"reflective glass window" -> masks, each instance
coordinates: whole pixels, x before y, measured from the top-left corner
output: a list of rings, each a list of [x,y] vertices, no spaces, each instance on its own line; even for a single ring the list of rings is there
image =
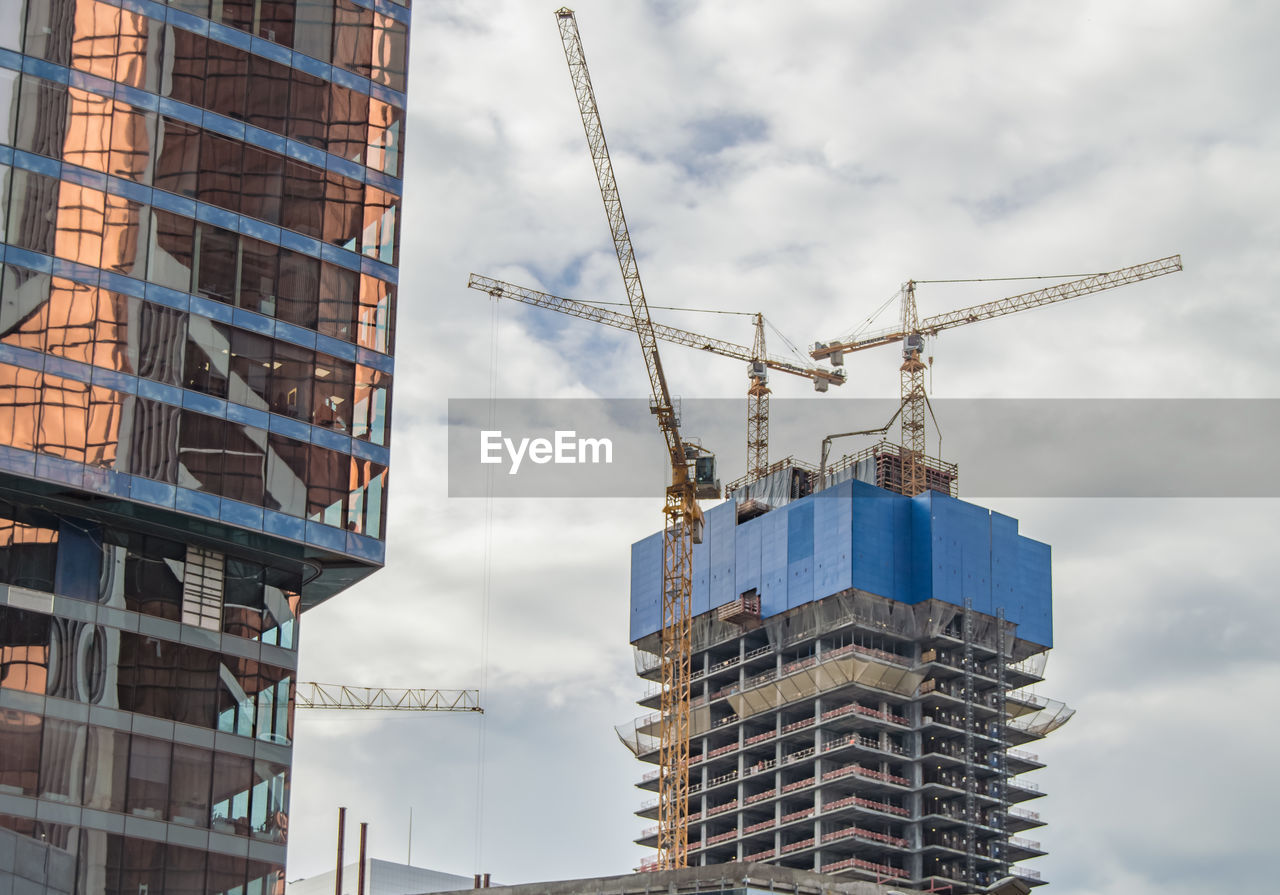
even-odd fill
[[[184,387],[220,397],[227,397],[230,356],[230,327],[202,317],[191,315],[188,320],[185,364]]]
[[[331,84],[328,130],[328,151],[332,154],[360,163],[365,157],[369,116],[369,95],[337,84]]]
[[[125,607],[134,611],[165,618],[179,619],[181,614],[183,573],[185,562],[185,546],[177,542],[151,536],[136,536],[119,545],[126,548],[124,571],[124,591]],[[107,537],[118,540],[114,532],[108,532]]]
[[[174,744],[173,755],[168,820],[192,826],[203,827],[208,825],[209,816],[212,769],[212,753],[208,750],[184,744]]]
[[[200,129],[172,118],[163,118],[159,133],[159,152],[154,179],[155,186],[173,193],[194,198],[197,191],[200,143]]]
[[[106,195],[104,191],[89,188],[67,181],[61,181],[58,192],[55,243],[54,253],[57,257],[94,267],[100,266],[105,221]]]
[[[136,370],[135,357],[138,346],[137,340],[130,341],[130,333],[138,330],[139,299],[98,288],[96,292],[97,304],[95,315],[93,350],[90,362],[96,365],[132,374]]]
[[[314,238],[322,237],[325,215],[325,179],[323,171],[299,162],[287,161],[285,167],[280,225]]]
[[[360,273],[329,263],[323,263],[321,269],[321,282],[317,330],[323,334],[347,341],[352,341],[352,333],[360,287]]]
[[[209,41],[206,63],[206,76],[203,108],[234,119],[244,120],[246,111],[245,105],[248,90],[249,55],[246,51],[217,41]],[[249,21],[243,30],[252,30],[252,3],[250,3]],[[228,0],[223,0],[224,13],[228,8]],[[257,90],[263,85],[254,85]]]
[[[333,17],[333,9],[332,0],[297,0],[295,7],[294,40],[293,49],[328,63],[330,53]]]
[[[357,365],[355,376],[353,435],[381,445],[386,444],[389,427],[390,374],[362,365]]]
[[[314,376],[314,352],[283,342],[275,342],[274,347],[273,373],[271,384],[269,403],[272,412],[309,421],[311,414],[311,395]]]
[[[267,434],[265,430],[250,426],[226,423],[226,453],[224,459],[223,496],[256,505],[262,505],[264,495]]]
[[[102,810],[125,811],[125,806],[129,749],[129,735],[123,732],[90,725],[87,733],[85,767],[84,802],[86,806]]]
[[[105,173],[108,169],[116,103],[112,100],[73,86],[67,91],[68,121],[61,156],[64,161]]]
[[[366,7],[359,6],[349,0],[336,0],[334,12],[332,63],[366,77],[370,76],[373,38],[373,11]]]
[[[400,203],[400,198],[389,192],[370,187],[365,190],[364,224],[362,238],[362,253],[386,263],[395,265],[397,259],[397,221]]]
[[[179,28],[169,28],[164,46],[165,60],[164,74],[161,80],[161,95],[199,107],[203,101],[205,70],[208,41],[203,37]]]
[[[131,437],[129,441],[129,456],[124,471],[171,484],[176,483],[177,473],[177,441],[179,408],[149,399],[137,398],[132,401],[134,410]]]
[[[7,344],[43,351],[46,344],[44,333],[47,316],[46,312],[51,286],[51,278],[48,274],[36,272],[29,269],[5,265],[0,283],[0,340]]]
[[[14,147],[52,158],[61,158],[66,135],[68,101],[67,86],[27,74],[22,76]]]
[[[42,395],[43,375],[37,372],[7,364],[0,363],[0,438],[11,447],[27,450],[35,450]]]
[[[70,52],[74,27],[74,14],[77,0],[44,0],[44,2],[28,2],[24,47],[24,52],[29,55],[62,65],[68,65],[70,61]]]
[[[314,329],[317,324],[321,262],[316,258],[281,248],[279,255],[279,274],[276,317],[291,323]]]
[[[124,84],[153,93],[159,93],[162,64],[163,38],[161,21],[127,9],[121,11],[119,48],[116,66],[116,79]]]
[[[145,206],[119,196],[107,194],[105,198],[102,238],[101,266],[105,269],[122,273],[145,280],[147,240],[146,229],[150,221],[150,216]]]
[[[42,717],[36,714],[13,710],[0,711],[0,793],[33,796],[37,794],[41,747]]]
[[[78,381],[46,374],[41,399],[43,404],[38,437],[37,449],[43,453],[82,463],[89,459],[89,407],[91,396],[89,385]],[[101,451],[94,451],[95,458]]]
[[[245,858],[211,852],[208,854],[207,885],[207,892],[222,895],[243,895],[246,873]]]
[[[39,791],[40,798],[78,805],[82,801],[83,765],[85,754],[86,728],[83,724],[66,720],[47,718],[43,726]]]
[[[326,125],[328,117],[329,82],[294,68],[291,72],[291,85],[289,93],[289,111],[288,136],[321,149],[326,148]]]
[[[196,292],[204,296],[229,304],[233,303],[239,278],[237,266],[240,239],[238,234],[204,223],[197,223]]]
[[[242,214],[274,224],[279,224],[281,219],[281,204],[284,188],[285,159],[281,156],[246,145],[244,149],[243,160],[242,192],[240,198],[240,210]]]
[[[255,0],[222,0],[214,3],[215,20],[234,28],[251,33],[254,31],[253,24],[255,9]]]
[[[292,47],[294,42],[294,17],[295,9],[294,0],[260,0],[258,35],[281,45]]]
[[[8,22],[11,26],[0,30],[0,48],[20,52],[23,33],[25,4],[22,0],[0,0],[0,21]]]
[[[232,329],[231,337],[230,380],[228,398],[233,402],[260,409],[268,409],[267,399],[273,364],[273,341],[265,336],[238,329]]]
[[[7,223],[7,240],[9,244],[52,256],[56,239],[56,229],[59,183],[56,179],[21,169],[13,169],[11,176],[10,199],[10,212]]]
[[[240,196],[243,185],[243,143],[205,131],[201,136],[200,171],[196,199],[236,212],[240,210]]]
[[[354,373],[355,364],[317,352],[313,390],[313,408],[311,422],[316,425],[342,432],[350,432],[352,428]]]
[[[270,434],[268,440],[266,494],[264,500],[265,507],[293,516],[302,517],[306,511],[306,496],[307,468],[310,446],[277,434]]]
[[[164,892],[168,895],[205,895],[205,873],[207,857],[204,851],[170,844],[166,847],[165,862]]]
[[[129,813],[158,820],[165,819],[168,802],[172,744],[168,742],[143,736],[134,736],[131,743],[128,773],[128,786],[126,802],[126,809]]]
[[[347,522],[346,501],[350,477],[350,457],[312,444],[308,463],[307,519],[340,528],[346,527]]]
[[[210,18],[210,0],[167,0],[168,5],[174,8],[205,18]]]
[[[48,616],[0,606],[0,687],[43,695],[46,691],[51,644],[51,622]],[[25,579],[23,564],[31,559],[33,545],[24,544],[20,539],[31,535],[10,520],[1,520],[0,528],[0,572],[6,583],[17,584]],[[40,579],[49,581],[49,588],[33,581],[29,586],[51,591],[52,568]],[[57,532],[48,532],[55,539]]]
[[[249,76],[253,89],[247,91],[245,116],[248,123],[278,134],[286,133],[290,110],[290,68],[267,58],[254,55],[249,58]]]
[[[118,686],[121,709],[206,728],[213,728],[219,688],[219,658],[217,654],[186,645],[125,632],[121,634]]]
[[[137,108],[120,101],[113,101],[112,138],[107,169],[108,173],[144,184],[152,183],[152,164],[156,148],[158,116],[155,112]]]
[[[385,498],[387,471],[385,467],[366,460],[353,457],[351,461],[352,477],[352,489],[349,496],[348,529],[375,538],[381,538],[385,521]]]
[[[0,144],[12,146],[17,136],[17,122],[19,110],[19,96],[21,88],[21,77],[19,72],[9,69],[0,69]],[[3,15],[3,5],[4,0],[0,0],[0,15]],[[3,36],[0,36],[0,47],[2,47]],[[1,216],[4,209],[0,209]]]
[[[164,210],[152,208],[149,236],[150,243],[147,255],[147,279],[154,283],[184,292],[191,291],[195,227],[191,219]]]
[[[279,247],[244,236],[240,240],[241,257],[240,266],[240,284],[237,299],[237,305],[269,316],[275,316],[276,312]]]
[[[266,568],[266,585],[263,592],[266,626],[259,637],[263,642],[290,649],[294,648],[294,635],[300,604],[301,577],[296,573],[274,568]]]
[[[403,110],[375,98],[370,98],[370,114],[367,141],[367,163],[369,167],[397,177],[400,176],[400,151],[403,115]]]
[[[183,487],[214,494],[222,494],[222,478],[225,441],[224,437],[225,421],[184,409],[181,413],[181,422],[179,438],[179,465],[178,484]]]
[[[285,884],[285,872],[283,866],[249,859],[247,863],[248,869],[248,882],[245,889],[245,895],[270,895],[279,891]]]
[[[252,808],[251,827],[252,835],[256,838],[282,843],[287,840],[289,800],[289,765],[260,759],[254,762],[254,780],[251,804]]]
[[[120,893],[140,893],[160,893],[164,891],[164,873],[165,843],[130,837],[121,837]]]
[[[372,54],[372,70],[371,77],[374,82],[402,92],[406,90],[408,26],[384,14],[374,12],[374,32]]]
[[[133,298],[128,307],[128,322],[136,330],[136,336],[128,341],[131,359],[139,376],[171,385],[181,385],[184,368],[184,351],[187,335],[187,315],[180,311]]]
[[[113,81],[116,75],[116,64],[119,53],[120,19],[121,8],[93,0],[79,0],[74,5],[73,33],[71,38],[70,57],[71,67]]]
[[[249,832],[250,797],[252,786],[252,760],[246,757],[220,752],[215,754],[213,762],[210,828],[216,832],[247,836]]]
[[[364,189],[363,185],[336,172],[327,172],[325,187],[324,218],[322,239],[327,242],[354,251],[359,249],[358,242],[362,227]]]
[[[361,274],[358,314],[357,342],[361,346],[385,353],[390,353],[390,322],[392,318],[394,293],[395,287],[388,282],[366,274]]]

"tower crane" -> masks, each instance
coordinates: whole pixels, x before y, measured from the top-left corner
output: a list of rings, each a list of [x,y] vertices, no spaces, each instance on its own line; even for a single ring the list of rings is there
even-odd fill
[[[693,544],[701,539],[703,516],[697,500],[720,496],[714,472],[714,456],[682,438],[678,419],[660,359],[657,339],[640,278],[574,13],[563,6],[555,12],[565,55],[634,324],[651,385],[651,407],[666,442],[672,481],[666,490],[664,512],[661,653],[661,714],[659,756],[658,867],[671,870],[687,866],[691,655],[691,569]]]
[[[768,462],[769,389],[766,381],[770,369],[810,379],[818,392],[826,392],[830,384],[841,385],[846,381],[844,371],[802,366],[782,358],[768,355],[766,350],[763,315],[757,312],[754,316],[755,334],[752,348],[669,326],[653,324],[653,332],[658,339],[706,351],[729,358],[747,362],[748,383],[747,396],[747,475],[753,479],[764,475]],[[472,273],[468,281],[468,287],[485,293],[494,298],[506,298],[629,331],[637,331],[634,317],[594,305],[553,295]]]
[[[301,708],[359,710],[473,712],[484,713],[479,701],[478,689],[449,690],[414,688],[357,687],[341,684],[328,684],[313,682],[297,682],[295,693],[296,707]]]
[[[900,369],[902,454],[902,492],[910,497],[926,489],[925,444],[925,413],[927,400],[924,384],[925,364],[922,359],[926,339],[946,330],[1182,271],[1180,254],[1125,268],[1091,275],[1048,287],[921,319],[918,315],[915,296],[916,285],[925,281],[909,280],[901,289],[901,326],[871,334],[851,336],[828,343],[815,343],[810,353],[815,360],[827,358],[833,366],[843,365],[845,353],[886,345],[901,343],[903,360]]]

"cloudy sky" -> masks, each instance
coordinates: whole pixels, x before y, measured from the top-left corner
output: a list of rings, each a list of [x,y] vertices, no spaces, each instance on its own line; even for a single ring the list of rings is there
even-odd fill
[[[1060,6],[989,2],[581,2],[575,7],[650,304],[763,312],[798,346],[847,333],[895,293],[902,280],[1087,273],[1182,253],[1184,273],[946,334],[932,346],[934,398],[1275,398],[1275,336],[1280,330],[1280,119],[1274,109],[1280,8],[1256,2],[1082,2]],[[448,398],[646,397],[648,386],[633,335],[489,299],[464,287],[471,271],[583,299],[624,300],[551,6],[513,0],[423,0],[414,13],[388,569],[303,619],[301,677],[313,680],[438,688],[484,686],[485,715],[298,716],[289,878],[316,874],[331,866],[336,806],[369,823],[372,856],[404,861],[413,809],[412,863],[511,883],[627,872],[647,852],[636,846],[639,766],[611,730],[640,712],[627,633],[628,545],[661,526],[659,494],[650,499],[448,499],[446,414]],[[1274,539],[1280,512],[1276,499],[1000,499],[981,502],[1021,519],[1021,532],[1054,545],[1056,645],[1041,692],[1077,707],[1078,717],[1039,746],[1045,828],[1032,834],[1052,854],[1033,863],[1062,895],[1184,895],[1245,889],[1274,857],[1280,618]],[[662,355],[673,388],[687,398],[741,398],[743,365],[672,347]],[[894,396],[898,375],[892,350],[859,355],[837,400],[859,422],[857,398]],[[922,316],[1023,290],[1018,283],[920,287]],[[746,319],[654,310],[658,320],[750,344]],[[786,418],[803,404],[775,400],[773,457],[818,453]],[[744,472],[740,430],[718,448],[726,480]],[[777,399],[809,397],[808,383],[773,377]],[[1076,432],[1081,445],[1107,442],[1106,429]],[[1212,451],[1180,461],[1201,469],[1216,462]],[[1224,478],[1250,474],[1239,459],[1223,465]],[[1011,433],[991,432],[989,450],[1000,452]],[[1271,464],[1271,443],[1244,455]]]

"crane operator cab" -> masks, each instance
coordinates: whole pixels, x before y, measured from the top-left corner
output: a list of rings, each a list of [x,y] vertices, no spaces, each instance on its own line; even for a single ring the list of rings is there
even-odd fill
[[[717,476],[716,459],[714,453],[703,448],[698,443],[685,441],[684,446],[685,456],[692,468],[696,499],[719,499],[721,491],[721,483]]]

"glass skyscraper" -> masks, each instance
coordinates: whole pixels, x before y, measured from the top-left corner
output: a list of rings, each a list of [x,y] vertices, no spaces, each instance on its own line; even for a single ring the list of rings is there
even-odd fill
[[[0,893],[272,893],[283,892],[299,614],[375,571],[383,562],[402,172],[409,9],[385,0],[0,0],[0,763]]]

